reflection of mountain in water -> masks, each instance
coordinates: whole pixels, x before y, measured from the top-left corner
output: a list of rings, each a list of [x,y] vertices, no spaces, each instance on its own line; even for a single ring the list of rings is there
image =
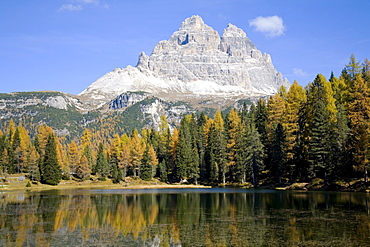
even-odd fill
[[[116,191],[112,194],[98,193],[91,191],[45,192],[25,193],[20,202],[10,193],[5,193],[0,201],[0,221],[1,225],[0,236],[0,246],[200,246],[243,246],[247,244],[253,246],[322,244],[331,239],[334,245],[343,246],[350,242],[356,245],[369,244],[368,235],[370,217],[368,213],[368,196],[340,193],[329,194],[323,193],[282,193],[278,192],[258,193],[180,193],[174,190],[170,193],[122,194],[126,191]]]

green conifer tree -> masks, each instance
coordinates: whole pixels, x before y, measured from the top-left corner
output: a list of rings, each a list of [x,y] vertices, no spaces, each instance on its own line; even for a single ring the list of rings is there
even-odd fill
[[[59,165],[57,155],[57,150],[55,138],[54,134],[53,133],[49,135],[45,148],[45,152],[41,168],[41,182],[47,184],[53,185],[57,185],[60,181],[62,177],[62,172]]]
[[[153,178],[153,167],[150,161],[149,150],[149,145],[146,145],[145,152],[144,150],[143,156],[141,162],[141,167],[140,177],[141,179],[149,181],[150,180]]]
[[[265,156],[264,149],[262,142],[261,142],[259,133],[255,127],[254,124],[251,124],[249,133],[247,134],[246,139],[246,155],[245,159],[247,170],[252,179],[252,183],[254,187],[258,187],[258,177],[259,173],[263,170],[264,166],[264,160]]]
[[[281,178],[284,174],[286,170],[286,138],[284,129],[281,123],[279,123],[273,128],[273,132],[271,144],[271,171],[275,179],[275,182],[279,184],[281,183]]]
[[[98,175],[99,179],[104,180],[105,180],[109,173],[109,167],[108,163],[107,158],[104,152],[104,147],[102,143],[99,143],[97,156],[95,168],[94,173]]]

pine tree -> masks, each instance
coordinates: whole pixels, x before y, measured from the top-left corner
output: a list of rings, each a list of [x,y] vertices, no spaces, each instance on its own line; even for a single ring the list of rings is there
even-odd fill
[[[332,150],[336,149],[335,145],[337,144],[333,139],[333,130],[335,125],[337,112],[335,101],[330,85],[320,73],[315,79],[308,92],[308,107],[306,127],[309,133],[307,141],[308,149],[307,156],[309,164],[309,177],[318,177],[319,175],[323,176],[326,183],[326,175],[332,172],[333,168]]]
[[[261,141],[265,147],[267,144],[267,130],[268,112],[266,104],[264,99],[259,99],[261,100],[258,100],[255,112],[255,118],[251,119],[252,122],[254,122],[257,129],[261,137]],[[251,109],[249,114],[253,114],[253,109]]]
[[[267,111],[267,115],[268,115],[267,119],[268,131],[268,136],[272,136],[272,127],[274,124],[281,123],[282,121],[283,115],[285,111],[285,100],[280,94],[276,94],[272,96],[271,96],[268,102]]]
[[[29,136],[27,131],[20,123],[15,130],[14,137],[13,135],[12,150],[12,154],[14,154],[14,159],[13,159],[15,167],[14,167],[17,173],[24,172],[26,172],[28,164],[27,161],[28,152],[31,144]]]
[[[196,124],[193,115],[189,115],[184,117],[181,121],[180,125],[180,129],[177,148],[176,153],[176,172],[177,178],[181,180],[188,179],[194,179],[196,184],[199,177],[199,156],[197,147],[196,142]]]
[[[234,176],[235,174],[235,169],[234,165],[236,165],[238,148],[239,148],[238,143],[240,140],[242,134],[241,133],[241,119],[235,109],[232,109],[228,115],[227,116],[227,137],[228,135],[227,143],[226,148],[227,146],[228,158],[228,164],[227,164],[232,173],[231,175]]]
[[[29,171],[29,177],[31,181],[40,181],[40,172],[38,162],[40,156],[35,147],[31,145],[28,157]]]
[[[167,165],[168,177],[169,178],[171,178],[171,180],[175,177],[176,173],[175,168],[176,170],[176,157],[179,138],[179,133],[177,129],[178,128],[174,128],[169,145],[169,161]]]
[[[259,173],[263,170],[264,166],[264,157],[265,157],[263,144],[262,143],[260,139],[260,136],[253,123],[250,127],[250,130],[246,137],[246,155],[245,159],[246,167],[249,172],[251,176],[254,187],[258,187],[258,177]]]
[[[57,185],[60,181],[62,176],[62,171],[61,171],[57,156],[57,150],[55,138],[54,134],[50,134],[47,141],[45,148],[45,151],[41,168],[41,182],[47,184],[53,185]]]
[[[334,77],[330,79],[330,81],[331,87],[333,91],[333,95],[337,103],[341,104],[345,106],[348,104],[349,96],[349,88],[344,79],[342,78],[339,79],[335,77]]]
[[[99,143],[98,151],[97,156],[95,168],[96,169],[92,172],[97,175],[98,175],[99,179],[104,180],[105,180],[109,173],[109,168],[107,158],[104,152],[104,147],[102,143]]]
[[[113,138],[113,141],[110,147],[109,152],[109,171],[112,178],[115,183],[119,182],[122,178],[122,174],[120,174],[119,164],[119,157],[121,156],[122,148],[122,142],[120,136],[117,134],[115,134]]]
[[[85,129],[81,137],[81,146],[82,146],[81,150],[83,150],[83,149],[86,145],[90,145],[90,147],[92,143],[91,142],[92,135],[90,130],[89,129]]]
[[[272,170],[272,161],[271,163],[272,155],[272,144],[274,133],[274,129],[279,123],[283,124],[284,119],[284,115],[286,112],[286,100],[287,94],[284,89],[284,91],[271,96],[268,102],[267,110],[268,114],[267,119],[267,141],[264,146],[266,155],[265,158],[266,159],[264,163],[265,163],[267,167],[266,169],[270,171]]]
[[[281,183],[281,178],[284,174],[286,170],[286,138],[284,129],[281,123],[278,123],[273,129],[273,134],[271,144],[271,170],[275,179],[275,182],[279,184]]]
[[[351,54],[350,60],[349,63],[345,66],[345,70],[348,74],[350,76],[351,80],[355,80],[356,75],[360,73],[361,71],[361,67],[360,63],[356,60],[356,58],[354,54]]]
[[[134,177],[140,177],[140,169],[141,162],[146,146],[145,142],[139,137],[137,130],[134,130],[132,133],[131,138],[130,145],[131,143],[130,154],[130,162],[132,166],[134,174]]]
[[[91,173],[91,168],[88,161],[87,157],[84,155],[82,155],[78,164],[76,171],[76,175],[81,179],[85,179],[89,177]]]
[[[118,168],[120,169],[122,176],[121,180],[122,179],[125,181],[127,173],[127,170],[130,165],[130,150],[128,146],[128,143],[124,143],[122,147],[122,149],[119,157],[118,158]]]
[[[161,181],[164,182],[168,182],[168,168],[167,164],[165,160],[164,160],[160,163],[159,164],[159,176]]]
[[[286,138],[286,148],[285,152],[287,160],[287,172],[291,175],[291,177],[296,165],[294,154],[297,147],[298,136],[299,126],[299,112],[303,105],[306,101],[306,93],[304,89],[299,85],[297,81],[294,82],[289,89],[287,94],[285,110],[283,117],[282,123],[284,130]]]
[[[370,82],[370,61],[367,57],[364,61],[364,63],[362,65],[362,76],[366,82]]]
[[[146,145],[146,148],[144,152],[141,164],[141,171],[140,176],[141,174],[141,179],[150,181],[153,177],[154,172],[154,168],[158,163],[158,162],[153,146],[149,145]]]
[[[350,156],[347,149],[348,139],[350,131],[349,125],[349,121],[347,117],[348,113],[344,105],[339,103],[337,105],[337,119],[334,127],[333,139],[336,144],[334,149],[330,151],[333,164],[333,175],[340,177],[348,178],[348,176],[352,171],[352,166],[353,164],[349,162],[350,158],[348,157]]]
[[[169,145],[171,138],[170,130],[168,122],[165,115],[162,115],[160,119],[159,128],[159,137],[158,150],[157,155],[158,153],[159,161],[161,162],[164,160],[168,161],[169,157],[168,156]]]
[[[187,170],[189,165],[191,161],[192,152],[191,148],[191,144],[190,127],[184,117],[180,123],[180,127],[178,143],[176,153],[176,163],[175,161],[176,169],[176,175],[178,179],[182,180],[187,179],[187,174],[188,176]]]
[[[357,75],[354,81],[353,88],[351,94],[352,101],[349,105],[348,110],[348,117],[350,121],[350,128],[351,126],[349,145],[349,149],[353,157],[355,163],[354,167],[356,171],[363,172],[365,175],[365,181],[367,178],[367,173],[370,154],[370,144],[369,140],[370,136],[370,92],[368,84],[364,81],[361,75]]]
[[[78,164],[80,160],[80,157],[78,149],[77,144],[72,140],[68,147],[69,166],[69,174],[76,174]]]
[[[220,111],[216,111],[214,118],[215,132],[216,130],[215,137],[214,149],[215,153],[215,161],[217,165],[219,173],[218,176],[218,181],[224,184],[226,183],[226,175],[228,166],[227,165],[227,154],[226,145],[227,143],[225,129],[225,125],[223,117]]]
[[[196,122],[196,132],[194,132],[196,145],[197,147],[199,159],[199,176],[201,180],[206,180],[208,174],[206,170],[206,162],[205,158],[206,148],[206,137],[204,134],[204,128],[207,122],[208,118],[203,112],[198,116],[198,118]]]
[[[235,145],[236,150],[235,163],[233,169],[233,174],[235,178],[235,182],[241,183],[245,183],[247,180],[247,174],[249,174],[248,168],[249,166],[247,162],[248,152],[247,148],[246,148],[248,144],[248,136],[250,133],[250,129],[251,121],[247,120],[246,122],[242,122],[240,126],[240,135],[237,137]]]
[[[324,100],[316,99],[317,100],[313,107],[313,120],[311,126],[311,138],[309,142],[309,160],[311,164],[310,171],[312,177],[318,177],[320,174],[326,176],[327,171],[330,170],[330,155],[331,143],[330,132],[331,126],[329,120],[329,114],[326,109]]]
[[[49,136],[54,133],[51,127],[45,125],[41,125],[38,129],[37,134],[35,141],[35,145],[41,157],[43,157],[45,150],[45,149]]]
[[[92,153],[91,147],[88,143],[86,146],[85,144],[82,154],[83,155],[86,157],[88,163],[87,164],[90,170],[90,173],[94,164],[94,159]]]
[[[218,182],[219,176],[219,165],[216,159],[217,151],[217,133],[215,125],[213,120],[208,122],[212,122],[211,126],[209,128],[207,136],[207,142],[205,158],[206,164],[206,168],[207,174],[206,179],[212,183]]]

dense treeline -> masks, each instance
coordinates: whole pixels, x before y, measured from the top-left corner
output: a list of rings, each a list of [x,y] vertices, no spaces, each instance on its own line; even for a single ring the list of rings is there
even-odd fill
[[[308,181],[314,178],[322,178],[327,184],[329,179],[346,179],[365,176],[366,181],[370,150],[370,63],[367,59],[361,65],[352,54],[349,64],[345,66],[339,78],[332,74],[328,81],[321,73],[304,88],[295,81],[288,90],[283,87],[266,102],[262,99],[249,107],[245,105],[240,109],[234,109],[224,115],[218,110],[212,119],[204,114],[184,116],[178,128],[171,130],[165,117],[161,117],[159,130],[143,129],[140,134],[136,129],[131,134],[115,135],[111,138],[106,138],[107,134],[86,129],[79,140],[68,142],[65,138],[56,136],[49,126],[40,126],[35,137],[31,139],[21,122],[17,127],[11,119],[5,129],[0,132],[0,171],[4,174],[27,173],[31,180],[49,184],[58,184],[60,180],[73,178],[86,179],[92,177],[104,180],[109,177],[115,182],[124,181],[127,176],[148,180],[157,177],[166,182],[177,182],[187,180],[195,183],[199,182],[211,184],[228,183],[250,183],[256,186],[261,182],[278,184],[299,181]]]

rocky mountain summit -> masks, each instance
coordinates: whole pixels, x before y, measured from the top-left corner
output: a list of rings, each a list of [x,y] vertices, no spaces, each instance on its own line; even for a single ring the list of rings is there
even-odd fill
[[[180,100],[212,98],[216,96],[223,97],[244,98],[259,95],[270,95],[276,93],[281,84],[289,88],[289,83],[273,66],[270,55],[261,53],[247,36],[243,30],[230,23],[221,36],[212,28],[204,23],[200,16],[192,16],[184,21],[178,31],[174,32],[170,38],[159,42],[154,48],[150,57],[143,52],[139,56],[136,67],[129,66],[123,69],[116,69],[101,77],[79,95],[84,98],[101,105],[127,91],[143,91],[168,100]]]

